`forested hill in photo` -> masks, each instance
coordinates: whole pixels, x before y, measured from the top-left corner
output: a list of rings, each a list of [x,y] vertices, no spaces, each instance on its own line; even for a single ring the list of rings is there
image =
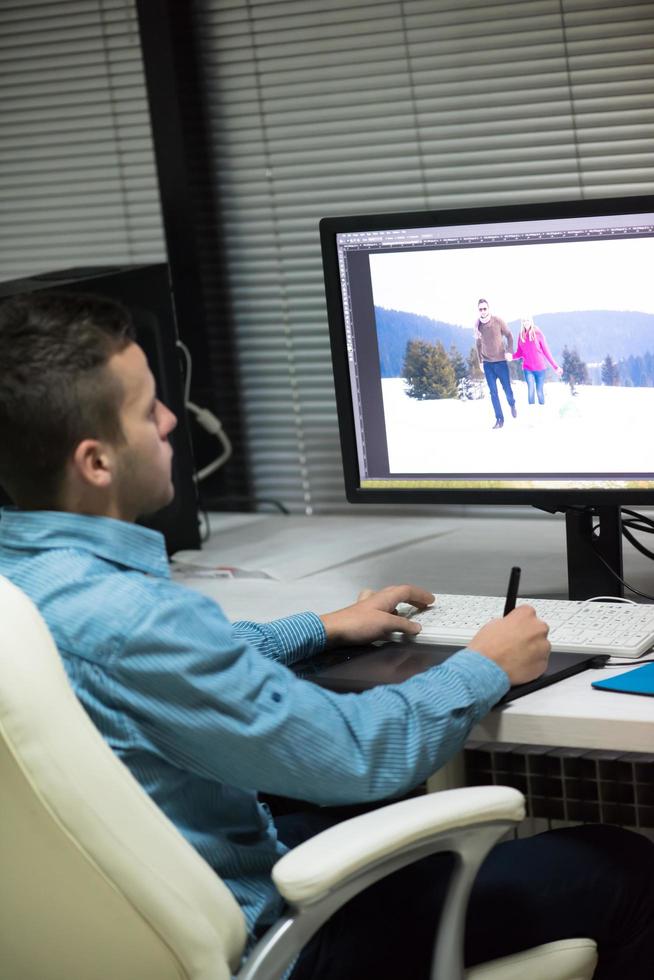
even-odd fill
[[[543,314],[532,312],[535,324],[542,330],[555,357],[560,357],[564,346],[575,348],[584,362],[601,362],[608,354],[615,362],[654,350],[654,314],[626,311],[603,311],[594,310]],[[382,377],[399,377],[402,373],[402,366],[408,340],[418,339],[433,343],[440,341],[447,351],[453,344],[465,358],[474,344],[474,308],[469,327],[464,327],[412,313],[375,307]],[[517,342],[519,320],[507,322]]]
[[[375,307],[375,312],[382,377],[400,377],[406,349],[408,341],[418,339],[433,343],[440,341],[447,351],[453,344],[466,358],[474,344],[474,333],[471,327],[466,328],[411,313]]]

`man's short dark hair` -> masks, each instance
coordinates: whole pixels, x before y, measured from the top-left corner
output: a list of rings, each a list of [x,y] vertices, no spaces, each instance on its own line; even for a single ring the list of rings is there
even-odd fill
[[[480,298],[477,303],[478,307],[483,303],[487,305],[488,307],[488,300],[484,299],[485,298]]]
[[[21,507],[45,509],[56,506],[67,461],[83,438],[96,438],[119,444],[123,438],[119,415],[123,392],[121,384],[107,371],[107,361],[135,339],[130,313],[118,302],[92,294],[40,291],[35,293],[22,294],[0,303],[0,484]]]

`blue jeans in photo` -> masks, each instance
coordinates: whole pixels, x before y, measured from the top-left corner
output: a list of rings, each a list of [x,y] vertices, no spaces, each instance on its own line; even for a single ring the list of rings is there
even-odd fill
[[[497,389],[497,385],[498,379],[501,384],[505,394],[509,406],[513,409],[515,402],[510,382],[509,369],[507,362],[505,360],[497,362],[483,362],[483,368],[487,384],[489,389],[495,416],[498,421],[503,422],[504,418]]]
[[[534,370],[524,369],[524,373],[526,378],[528,390],[528,404],[534,404],[535,400],[535,394],[537,394],[539,404],[544,405],[544,389],[543,387],[546,370]]]

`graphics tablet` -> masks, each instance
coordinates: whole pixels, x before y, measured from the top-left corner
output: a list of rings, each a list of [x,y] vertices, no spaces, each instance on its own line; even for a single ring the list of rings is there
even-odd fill
[[[443,662],[461,648],[456,647],[416,645],[410,642],[390,641],[381,645],[344,648],[328,652],[296,665],[293,669],[296,675],[338,692],[360,692],[382,684],[399,683],[414,675]],[[505,703],[587,669],[599,666],[607,660],[605,656],[558,653],[552,653],[545,673],[535,680],[528,683],[512,687],[498,703]]]

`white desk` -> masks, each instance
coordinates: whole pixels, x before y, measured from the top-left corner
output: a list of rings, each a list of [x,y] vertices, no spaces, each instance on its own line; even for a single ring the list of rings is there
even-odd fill
[[[518,564],[523,568],[521,594],[536,596],[566,596],[567,580],[565,557],[565,526],[562,518],[527,511],[524,518],[452,516],[438,518],[367,516],[365,511],[352,517],[289,517],[281,515],[211,515],[212,537],[200,552],[184,552],[175,559],[204,566],[205,572],[183,577],[187,584],[214,597],[232,619],[247,618],[265,620],[307,609],[322,613],[351,603],[361,588],[410,581],[436,591],[503,595],[511,565]],[[592,679],[606,675],[606,670],[582,673],[492,711],[470,734],[474,740],[647,752],[654,751],[654,699],[595,691],[589,686]],[[643,591],[654,594],[654,565],[625,544],[625,579]],[[267,573],[268,578],[211,578],[211,569],[217,565]]]

